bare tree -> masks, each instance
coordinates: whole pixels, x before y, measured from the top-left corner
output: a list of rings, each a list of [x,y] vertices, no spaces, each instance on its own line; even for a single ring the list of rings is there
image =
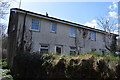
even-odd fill
[[[8,11],[10,4],[9,2],[5,2],[2,0],[0,2],[0,19],[5,19],[5,17],[8,13]]]
[[[110,33],[114,33],[117,29],[118,30],[116,26],[117,22],[116,24],[116,20],[110,17],[100,17],[102,18],[98,18],[97,21],[98,26],[102,28],[100,29],[102,29],[108,34],[106,34],[103,36],[105,44],[106,49],[110,51],[115,51],[116,47],[116,43],[115,39],[116,41],[115,36],[114,36]]]
[[[8,15],[8,10],[10,6],[10,5],[9,1],[0,0],[0,19],[1,23],[0,21],[0,26],[2,33],[3,36],[5,30],[7,26],[6,25],[3,21],[4,20],[5,20],[7,13]]]
[[[117,24],[115,19],[114,19],[110,17],[100,17],[102,18],[97,18],[97,22],[98,26],[99,26],[105,31],[109,33],[114,32],[117,30],[116,24]]]
[[[11,1],[14,1],[12,0],[0,0],[0,45],[1,43],[0,48],[0,56],[2,51],[2,55],[4,56],[5,55],[6,57],[7,53],[7,36],[5,32],[6,28],[7,28],[6,19],[7,14],[9,14],[9,9]]]

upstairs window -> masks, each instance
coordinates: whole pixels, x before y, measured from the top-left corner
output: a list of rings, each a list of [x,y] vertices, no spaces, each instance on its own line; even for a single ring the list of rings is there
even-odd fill
[[[71,37],[75,37],[76,35],[76,28],[74,27],[70,27],[70,35]]]
[[[96,38],[95,32],[91,32],[91,38],[90,36],[91,40],[95,40]]]
[[[32,30],[37,30],[37,32],[40,28],[39,26],[40,24],[40,20],[34,19],[32,19],[31,31]]]
[[[56,30],[57,24],[54,22],[52,22],[51,28],[51,32],[56,32]]]

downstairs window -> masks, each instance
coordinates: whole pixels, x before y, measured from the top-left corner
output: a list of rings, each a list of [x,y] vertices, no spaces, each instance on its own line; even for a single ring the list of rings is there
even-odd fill
[[[40,53],[48,53],[48,45],[42,44],[40,48]]]
[[[76,47],[70,47],[70,55],[75,55],[76,53]]]

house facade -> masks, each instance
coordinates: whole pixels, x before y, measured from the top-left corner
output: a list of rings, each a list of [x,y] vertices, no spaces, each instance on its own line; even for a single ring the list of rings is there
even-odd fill
[[[75,55],[79,54],[93,51],[97,51],[99,53],[105,52],[109,52],[111,48],[111,45],[114,46],[116,41],[116,37],[117,35],[110,33],[110,34],[104,31],[93,28],[75,23],[59,19],[45,15],[39,14],[21,9],[13,8],[11,10],[9,22],[8,31],[8,61],[12,61],[14,56],[21,51],[28,52],[26,51],[33,53],[33,52],[38,53],[51,53],[60,54]]]

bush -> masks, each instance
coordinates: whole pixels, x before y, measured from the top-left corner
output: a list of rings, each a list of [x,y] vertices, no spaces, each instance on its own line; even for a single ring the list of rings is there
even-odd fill
[[[28,54],[24,54],[15,56],[13,65],[12,70],[12,72],[14,80],[23,80],[27,79],[40,80],[72,80],[89,79],[104,79],[119,78],[120,75],[118,71],[119,71],[120,67],[120,63],[116,61],[114,62],[114,58],[116,57],[113,57],[113,61],[110,56],[106,58],[107,57],[103,57],[94,53],[93,54],[89,53],[90,54],[84,54],[77,56],[58,55],[52,54],[37,54],[33,53],[35,54],[26,53]],[[115,66],[111,68],[111,64],[109,63],[113,63],[115,64]]]
[[[2,59],[1,63],[2,69],[8,69],[8,65],[6,59]]]
[[[8,65],[7,64],[6,59],[2,59],[0,62],[0,66],[2,67],[0,70],[0,75],[2,75],[2,80],[4,80],[8,79],[12,80],[12,77],[10,73],[11,73],[10,69],[8,69]]]

